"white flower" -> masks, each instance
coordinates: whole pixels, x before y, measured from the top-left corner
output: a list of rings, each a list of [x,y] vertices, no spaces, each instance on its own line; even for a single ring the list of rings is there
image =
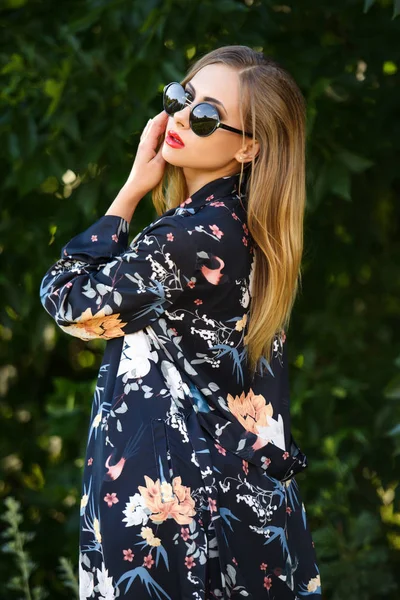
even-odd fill
[[[121,520],[126,523],[126,527],[128,527],[141,524],[145,526],[148,521],[149,517],[148,518],[149,511],[145,504],[144,498],[137,492],[134,496],[129,497],[130,502],[126,503],[126,507],[123,511],[125,518]]]
[[[117,377],[128,373],[128,378],[134,378],[136,379],[145,377],[150,370],[151,366],[150,359],[152,358],[150,342],[147,335],[141,329],[140,331],[130,334],[125,335],[123,348],[121,354],[117,375]]]
[[[114,588],[112,581],[112,576],[108,577],[108,569],[105,569],[104,563],[102,563],[101,572],[100,569],[96,569],[97,575],[98,583],[94,590],[100,593],[99,600],[114,600],[115,597]]]
[[[285,451],[284,425],[282,417],[279,413],[278,420],[273,419],[271,416],[267,415],[267,421],[268,425],[265,427],[257,427],[259,434],[261,438],[266,439],[273,442],[273,444]]]
[[[185,390],[181,376],[179,372],[175,366],[170,361],[163,360],[161,364],[161,369],[164,376],[165,382],[169,389],[173,399],[183,399],[185,395]]]
[[[84,570],[81,564],[79,564],[79,596],[80,600],[85,600],[92,596],[94,588],[94,579],[93,574],[89,572]]]

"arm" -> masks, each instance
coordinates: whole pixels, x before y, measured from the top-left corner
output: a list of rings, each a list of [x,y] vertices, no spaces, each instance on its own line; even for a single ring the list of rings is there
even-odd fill
[[[84,232],[76,236],[63,247],[60,258],[45,274],[40,287],[40,299],[45,309],[65,332],[85,340],[97,338],[111,339],[141,329],[155,320],[177,300],[194,272],[196,263],[196,250],[193,240],[176,217],[160,218],[138,235],[128,248],[128,236],[129,224],[124,218],[114,215],[104,215]]]

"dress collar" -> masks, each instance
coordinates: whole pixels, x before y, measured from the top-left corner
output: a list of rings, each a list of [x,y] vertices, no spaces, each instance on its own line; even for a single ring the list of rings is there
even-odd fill
[[[181,203],[179,207],[191,213],[196,211],[202,206],[209,202],[216,201],[221,198],[225,198],[232,195],[240,199],[245,199],[244,191],[246,186],[246,172],[242,179],[242,193],[240,198],[238,192],[239,186],[240,172],[232,175],[219,177],[207,183]]]

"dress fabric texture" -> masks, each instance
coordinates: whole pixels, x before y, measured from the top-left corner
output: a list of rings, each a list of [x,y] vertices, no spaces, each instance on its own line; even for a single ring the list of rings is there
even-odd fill
[[[321,581],[313,542],[296,476],[307,467],[307,459],[290,432],[289,392],[286,332],[276,334],[270,364],[262,358],[253,377],[247,371],[244,338],[247,331],[256,256],[255,245],[246,224],[246,196],[238,193],[239,173],[210,181],[178,206],[168,210],[128,242],[129,223],[119,216],[105,215],[61,248],[61,258],[47,271],[41,283],[40,298],[45,309],[64,332],[85,340],[99,338],[107,340],[92,402],[80,506],[79,599],[120,600],[195,600],[245,598],[252,600],[321,599]]]

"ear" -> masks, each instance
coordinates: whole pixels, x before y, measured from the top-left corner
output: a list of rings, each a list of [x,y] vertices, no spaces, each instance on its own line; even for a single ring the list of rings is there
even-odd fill
[[[260,150],[260,146],[258,140],[250,141],[250,142],[238,150],[234,157],[239,163],[247,163],[252,161],[253,157],[256,157]]]

